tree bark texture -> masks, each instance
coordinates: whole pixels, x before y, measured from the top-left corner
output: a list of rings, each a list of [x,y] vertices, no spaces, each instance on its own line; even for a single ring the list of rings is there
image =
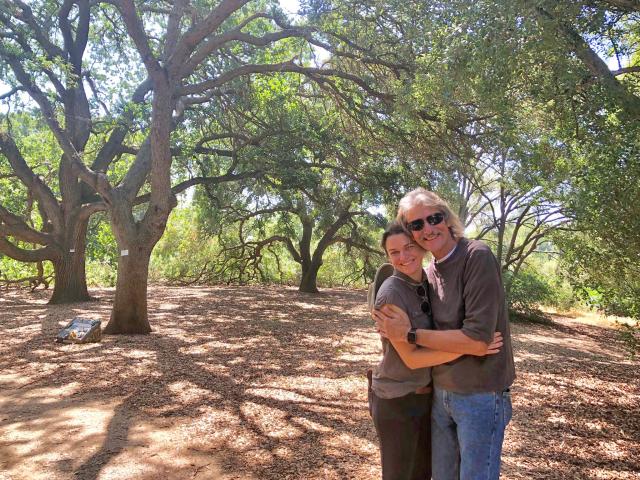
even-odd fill
[[[67,230],[67,237],[62,243],[61,254],[52,260],[54,268],[54,290],[48,304],[60,304],[87,301],[91,299],[87,288],[85,262],[86,244],[86,235],[89,217],[82,219],[77,219]]]
[[[137,250],[127,252],[128,254],[119,258],[117,276],[116,293],[110,319],[104,330],[105,334],[147,334],[152,331],[148,320],[147,303],[148,272],[150,257],[150,252]]]
[[[53,262],[54,270],[54,289],[48,304],[61,304],[86,301],[91,299],[87,289],[84,256],[74,253],[68,253],[58,260]]]
[[[302,278],[299,287],[299,292],[312,293],[319,293],[317,286],[317,276],[320,268],[323,262],[311,262],[306,268],[303,266]]]

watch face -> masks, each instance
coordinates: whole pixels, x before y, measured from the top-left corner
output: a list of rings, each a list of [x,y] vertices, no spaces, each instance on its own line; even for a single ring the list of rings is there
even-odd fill
[[[416,334],[416,330],[415,328],[411,328],[407,334],[407,339],[408,343],[413,344],[415,344],[417,335]]]

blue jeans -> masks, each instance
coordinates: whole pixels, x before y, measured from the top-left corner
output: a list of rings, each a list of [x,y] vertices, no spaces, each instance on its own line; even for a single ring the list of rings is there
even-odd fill
[[[512,411],[510,391],[466,394],[456,393],[435,388],[434,392],[432,416],[432,470],[433,480],[498,480],[500,472],[500,460],[505,428],[511,419]]]

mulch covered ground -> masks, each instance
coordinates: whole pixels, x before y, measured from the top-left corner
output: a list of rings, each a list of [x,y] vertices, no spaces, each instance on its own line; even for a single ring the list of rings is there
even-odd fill
[[[46,306],[48,292],[0,292],[0,479],[378,479],[380,475],[376,436],[367,411],[364,371],[379,358],[379,341],[366,312],[364,291],[327,289],[320,295],[303,294],[285,287],[228,287],[188,288],[154,287],[150,289],[150,320],[155,332],[147,336],[106,336],[100,344],[74,345],[52,343],[57,331],[76,315],[108,321],[112,290],[94,291],[100,301],[64,306]],[[513,392],[514,416],[506,437],[503,479],[640,479],[640,362],[627,359],[613,329],[583,324],[572,318],[557,318],[553,325],[513,324],[518,378]]]

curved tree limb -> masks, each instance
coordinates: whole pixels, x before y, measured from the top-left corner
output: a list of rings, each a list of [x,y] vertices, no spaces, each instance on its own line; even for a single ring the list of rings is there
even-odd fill
[[[61,227],[63,222],[57,199],[51,190],[42,179],[33,172],[22,156],[12,137],[6,132],[0,132],[0,151],[6,157],[14,172],[25,186],[33,193],[42,207],[46,212],[48,218],[58,226]]]
[[[0,253],[8,256],[18,261],[31,263],[35,262],[48,260],[54,256],[54,249],[49,246],[35,250],[28,250],[17,247],[6,239],[0,236]]]

